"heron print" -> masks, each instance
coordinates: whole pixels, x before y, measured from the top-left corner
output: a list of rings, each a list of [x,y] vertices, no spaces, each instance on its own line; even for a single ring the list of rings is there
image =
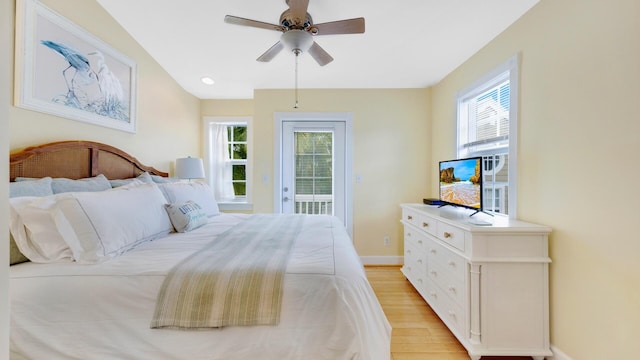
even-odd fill
[[[51,100],[57,103],[87,111],[119,120],[129,121],[127,105],[123,102],[124,94],[122,86],[118,79],[108,68],[103,53],[97,50],[85,54],[66,44],[49,40],[40,40],[41,44],[54,51],[66,60],[65,67],[60,69],[60,76],[64,78],[66,86],[66,93],[57,95]]]

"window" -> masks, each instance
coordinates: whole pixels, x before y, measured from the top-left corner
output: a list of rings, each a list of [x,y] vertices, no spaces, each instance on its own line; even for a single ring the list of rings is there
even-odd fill
[[[205,156],[205,165],[208,183],[212,188],[221,210],[250,210],[251,178],[250,155],[251,132],[250,128],[251,118],[243,117],[239,118],[233,117],[205,117],[204,121],[205,129],[205,142],[207,149]]]
[[[295,213],[316,214],[326,214],[333,215],[333,132],[329,131],[294,131],[295,165]]]
[[[235,198],[246,197],[246,187],[247,179],[246,175],[247,161],[247,128],[246,124],[231,124],[227,126],[227,135],[230,158],[229,160],[232,168],[232,182]]]
[[[465,158],[479,156],[483,156],[484,190],[484,210],[496,213],[502,213],[515,219],[516,199],[516,158],[515,153],[516,147],[518,71],[518,56],[514,56],[469,87],[457,94],[457,158]]]

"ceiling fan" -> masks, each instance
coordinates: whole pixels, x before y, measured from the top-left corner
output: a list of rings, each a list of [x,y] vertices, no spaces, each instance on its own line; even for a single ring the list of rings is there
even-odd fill
[[[314,24],[311,16],[307,11],[310,0],[285,0],[289,8],[281,14],[279,24],[274,24],[228,15],[224,16],[227,23],[278,31],[282,32],[281,39],[258,58],[256,61],[269,62],[287,46],[297,57],[300,53],[308,52],[316,61],[319,65],[323,66],[333,61],[332,57],[314,41],[313,37],[323,35],[350,34],[365,33],[365,21],[363,17],[316,24]]]

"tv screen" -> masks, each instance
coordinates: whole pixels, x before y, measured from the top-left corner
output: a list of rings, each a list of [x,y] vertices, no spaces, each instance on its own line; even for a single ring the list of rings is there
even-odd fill
[[[460,159],[444,161],[439,162],[439,175],[440,179],[439,192],[439,198],[444,204],[464,207],[481,211],[483,194],[482,183],[483,176],[482,171],[482,157],[473,157],[475,158]]]

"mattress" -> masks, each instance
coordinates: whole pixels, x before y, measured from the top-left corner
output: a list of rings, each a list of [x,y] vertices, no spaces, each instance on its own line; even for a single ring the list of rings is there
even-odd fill
[[[280,323],[273,326],[234,326],[197,330],[151,329],[150,325],[158,291],[166,275],[173,266],[205,245],[232,226],[240,226],[249,215],[235,214],[223,214],[212,218],[207,225],[187,233],[175,233],[140,245],[120,256],[98,264],[58,263],[41,264],[25,263],[10,267],[11,330],[10,341],[11,359],[308,359],[389,359],[391,328],[373,291],[368,282],[362,265],[349,237],[340,221],[336,217],[321,215],[307,215],[302,229],[294,244],[286,269]]]

